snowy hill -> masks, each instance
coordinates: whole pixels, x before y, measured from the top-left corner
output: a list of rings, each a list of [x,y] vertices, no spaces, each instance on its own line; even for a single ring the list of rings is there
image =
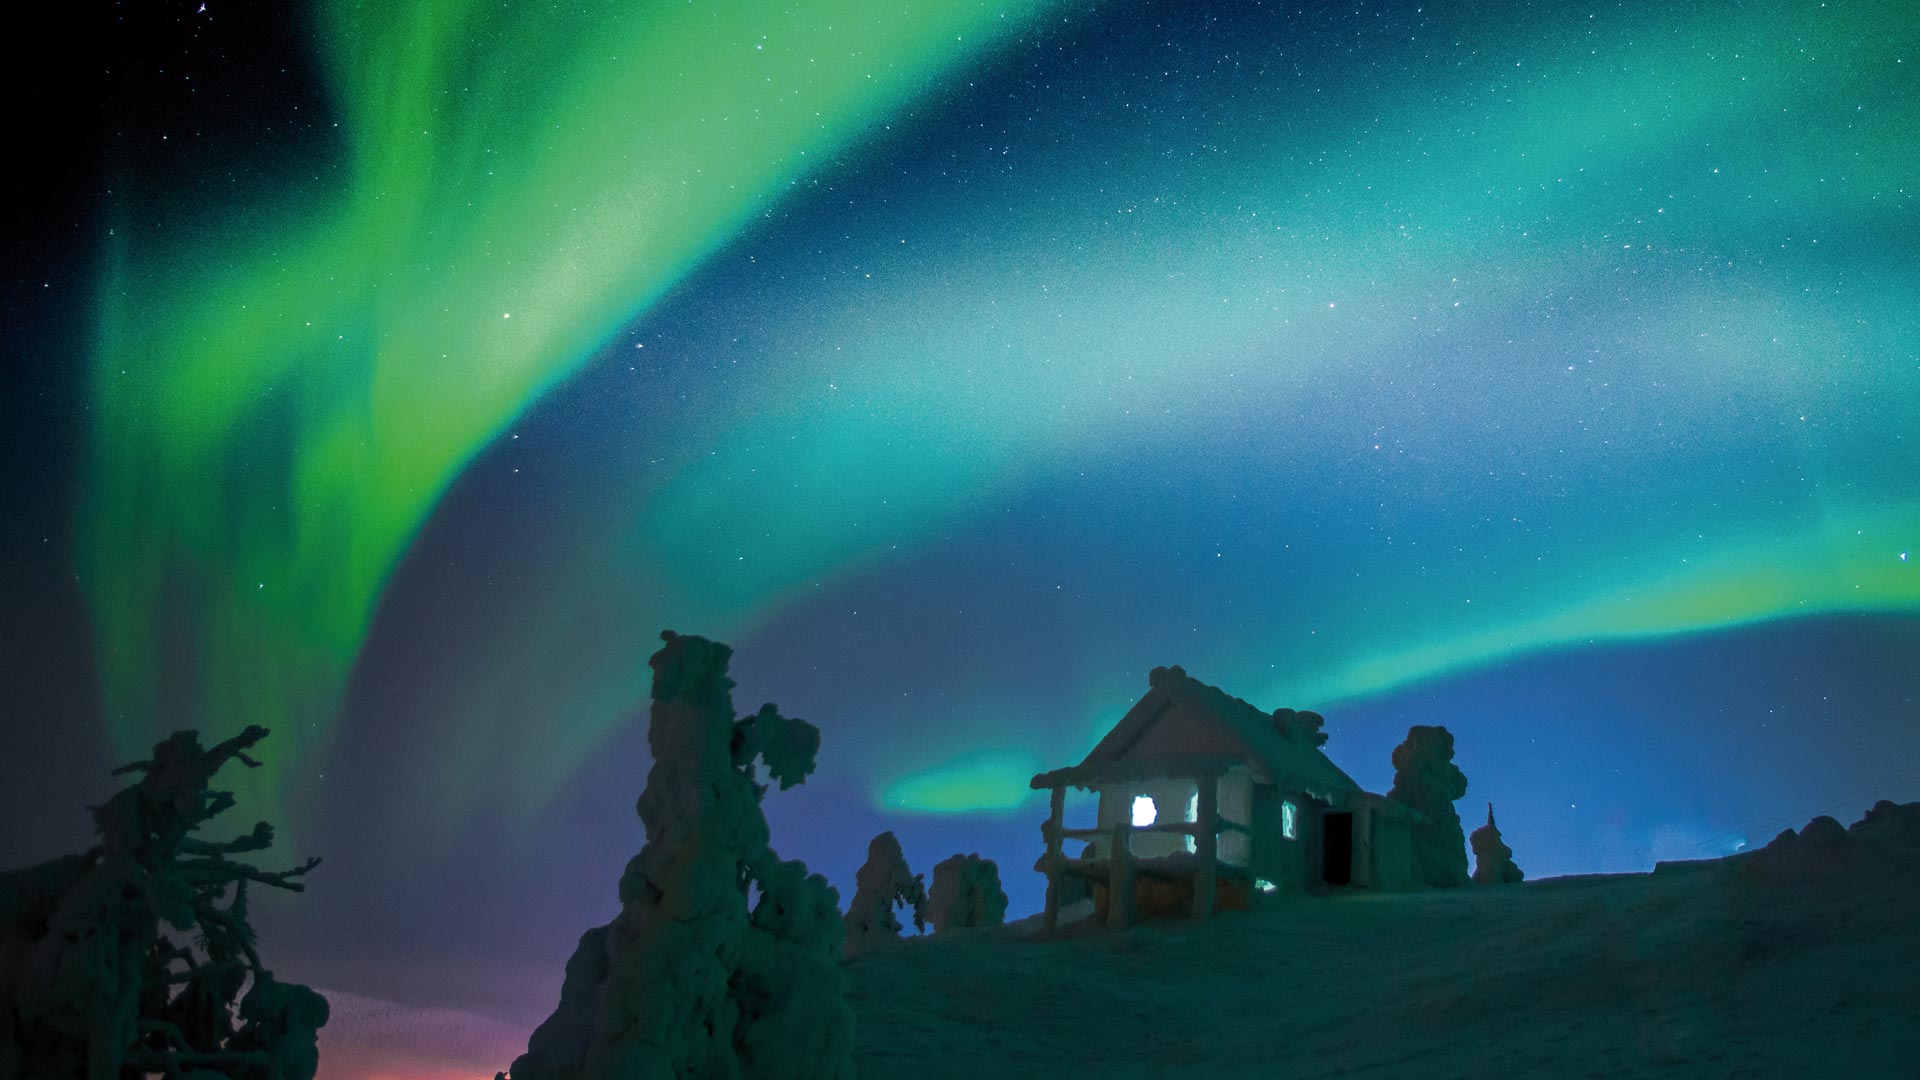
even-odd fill
[[[1120,934],[1083,922],[1050,941],[1035,936],[1032,922],[905,941],[862,957],[850,965],[861,1077],[1504,1077],[1509,1076],[1920,1077],[1920,862],[1910,837],[1832,837],[1812,827],[1752,855],[1717,862],[1666,866],[1651,874],[1551,879],[1522,885],[1413,893],[1290,897],[1204,922],[1159,921]]]

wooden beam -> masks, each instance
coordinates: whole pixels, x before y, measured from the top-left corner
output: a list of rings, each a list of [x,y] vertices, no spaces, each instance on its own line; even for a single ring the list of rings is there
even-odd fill
[[[1205,918],[1211,915],[1214,906],[1217,883],[1218,834],[1220,827],[1217,781],[1204,781],[1199,784],[1196,806],[1196,852],[1198,863],[1193,881],[1193,915],[1197,918]]]
[[[1134,918],[1134,882],[1133,861],[1129,840],[1130,824],[1124,820],[1113,824],[1108,864],[1108,926],[1114,930],[1125,930],[1132,925]]]
[[[1063,768],[1035,775],[1030,780],[1030,788],[1036,790],[1049,788],[1062,781],[1076,787],[1112,786],[1144,781],[1167,780],[1196,780],[1219,776],[1236,766],[1252,764],[1234,755],[1200,754],[1196,755],[1174,755],[1106,761]]]
[[[1143,826],[1132,826],[1132,832],[1186,835],[1198,837],[1202,831],[1198,822],[1186,822],[1168,823],[1156,822],[1155,824]],[[1096,839],[1104,837],[1111,831],[1106,828],[1067,828],[1059,830],[1062,837],[1072,839]],[[1219,818],[1216,831],[1231,831],[1251,834],[1250,827]]]
[[[1048,933],[1058,928],[1060,894],[1062,882],[1062,824],[1064,812],[1065,787],[1063,782],[1052,785],[1050,803],[1050,816],[1043,830],[1046,847],[1047,885],[1044,910],[1043,927]]]
[[[1036,775],[1030,779],[1030,788],[1034,790],[1057,787],[1069,780],[1069,775],[1073,770],[1071,766]]]

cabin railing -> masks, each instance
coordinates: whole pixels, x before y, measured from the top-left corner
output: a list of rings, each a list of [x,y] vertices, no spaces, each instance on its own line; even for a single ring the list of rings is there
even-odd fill
[[[1137,826],[1124,819],[1104,828],[1064,828],[1065,782],[1051,785],[1050,818],[1042,825],[1048,881],[1042,926],[1051,931],[1058,927],[1059,895],[1066,862],[1061,843],[1066,839],[1109,839],[1107,855],[1108,925],[1123,930],[1135,921],[1135,883],[1138,860],[1132,850],[1131,839],[1137,833],[1185,835],[1193,838],[1195,850],[1192,907],[1193,917],[1206,917],[1213,912],[1219,879],[1218,840],[1220,832],[1252,833],[1250,826],[1223,819],[1219,814],[1217,781],[1203,780],[1199,784],[1193,822],[1160,822]]]
[[[1157,823],[1151,825],[1135,826],[1122,822],[1129,834],[1144,833],[1168,833],[1198,837],[1202,830],[1197,822]],[[1108,836],[1113,832],[1112,827],[1095,827],[1091,828],[1062,828],[1057,831],[1063,839],[1097,839]],[[1251,827],[1222,818],[1218,827],[1220,832],[1239,832],[1251,835]]]

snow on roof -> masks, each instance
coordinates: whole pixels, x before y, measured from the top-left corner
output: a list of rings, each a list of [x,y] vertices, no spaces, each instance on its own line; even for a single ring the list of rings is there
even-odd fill
[[[1172,773],[1179,764],[1228,756],[1249,765],[1258,781],[1344,803],[1363,793],[1357,784],[1316,747],[1288,738],[1277,726],[1273,715],[1187,675],[1181,667],[1155,668],[1150,675],[1150,689],[1076,767],[1063,771],[1068,782],[1113,778],[1138,772],[1153,763],[1164,763]]]

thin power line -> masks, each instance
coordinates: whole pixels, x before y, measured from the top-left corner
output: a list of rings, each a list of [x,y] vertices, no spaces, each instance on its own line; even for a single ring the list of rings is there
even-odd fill
[[[1920,767],[1914,767],[1894,776],[1841,795],[1794,815],[1790,815],[1749,828],[1728,832],[1699,844],[1700,849],[1713,849],[1729,841],[1745,839],[1773,828],[1802,823],[1823,812],[1863,797],[1872,795],[1914,779],[1920,779]]]
[[[1915,768],[1840,795],[1795,814],[1771,820],[1758,826],[1729,832],[1706,842],[1703,847],[1713,847],[1731,840],[1740,839],[1762,833],[1771,828],[1801,824],[1822,812],[1861,798],[1875,794],[1913,779],[1920,778],[1920,768]]]

